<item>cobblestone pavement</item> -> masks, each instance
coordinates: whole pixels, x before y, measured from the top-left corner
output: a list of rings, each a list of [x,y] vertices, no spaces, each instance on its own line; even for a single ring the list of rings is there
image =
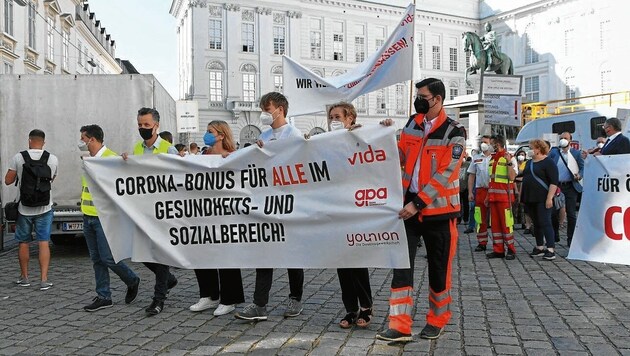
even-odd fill
[[[0,253],[0,354],[169,355],[251,354],[256,355],[521,355],[630,355],[630,267],[564,260],[568,252],[563,243],[558,249],[559,258],[552,262],[529,257],[534,238],[516,231],[517,258],[513,261],[487,260],[483,253],[473,252],[476,242],[474,235],[460,234],[458,257],[453,264],[453,318],[440,338],[433,342],[417,338],[428,307],[427,297],[428,283],[424,248],[420,249],[416,261],[416,301],[414,313],[414,341],[405,345],[376,341],[374,335],[386,325],[391,272],[385,269],[371,270],[371,280],[375,302],[375,317],[367,329],[342,330],[336,325],[344,314],[335,270],[307,270],[305,274],[304,312],[296,318],[282,318],[283,304],[288,293],[286,270],[276,270],[270,303],[269,321],[253,323],[236,320],[230,315],[214,317],[210,310],[199,313],[190,312],[187,308],[198,300],[198,290],[193,271],[175,270],[180,283],[172,290],[163,312],[154,318],[145,316],[144,309],[150,302],[153,286],[153,275],[139,263],[129,264],[142,278],[140,295],[134,304],[124,305],[125,285],[112,273],[114,307],[91,313],[81,310],[95,295],[93,273],[86,249],[81,246],[53,246],[50,279],[55,285],[45,292],[34,286],[21,288],[13,283],[19,272],[15,245]],[[243,270],[247,302],[252,300],[254,282],[254,271]],[[31,280],[40,272],[33,250],[30,268]]]

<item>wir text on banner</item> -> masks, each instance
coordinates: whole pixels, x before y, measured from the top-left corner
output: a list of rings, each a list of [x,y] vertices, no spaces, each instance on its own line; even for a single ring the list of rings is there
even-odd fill
[[[403,223],[397,216],[403,202],[400,170],[394,130],[377,125],[350,131],[342,130],[314,136],[308,140],[300,137],[266,143],[262,149],[254,145],[237,151],[225,158],[215,155],[198,156],[156,155],[130,156],[126,162],[119,157],[84,159],[84,167],[90,190],[114,257],[117,261],[128,258],[138,262],[155,262],[183,268],[322,268],[357,267],[409,268],[407,241]]]
[[[627,164],[630,154],[623,155],[599,156],[589,156],[585,163],[584,176],[584,186],[576,228],[569,253],[568,258],[582,260],[630,265],[630,168]]]

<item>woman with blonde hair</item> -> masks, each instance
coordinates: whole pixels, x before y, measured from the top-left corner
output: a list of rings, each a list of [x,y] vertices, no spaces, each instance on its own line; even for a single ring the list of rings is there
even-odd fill
[[[347,313],[345,317],[338,323],[340,327],[346,329],[352,327],[353,324],[363,328],[367,327],[371,322],[372,316],[372,305],[373,303],[368,268],[338,268],[337,272],[342,293],[342,300]],[[328,112],[328,125],[330,131],[341,129],[347,129],[351,130],[361,126],[356,121],[356,110],[352,104],[344,102],[340,102],[329,107]]]
[[[218,316],[227,314],[235,310],[235,304],[244,303],[244,294],[240,269],[194,269],[200,292],[200,298],[198,302],[188,308],[192,311],[197,312],[216,307],[213,315]],[[207,131],[204,137],[204,144],[210,147],[205,154],[213,154],[220,155],[225,158],[232,152],[236,150],[231,129],[225,121],[215,120],[208,124]]]
[[[536,246],[530,254],[532,256],[543,256],[544,259],[551,260],[555,259],[555,233],[552,226],[551,215],[554,208],[553,203],[553,198],[556,192],[558,184],[558,169],[555,163],[551,159],[547,157],[550,147],[545,141],[538,139],[530,141],[529,145],[533,153],[532,159],[526,163],[523,173],[521,200],[526,206],[529,215],[533,221],[534,231],[533,231],[536,241]]]

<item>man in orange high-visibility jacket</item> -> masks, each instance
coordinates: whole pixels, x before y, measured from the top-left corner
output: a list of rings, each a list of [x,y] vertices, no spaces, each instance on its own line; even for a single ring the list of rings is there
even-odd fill
[[[494,152],[490,161],[488,168],[490,178],[488,192],[485,205],[490,207],[490,223],[492,232],[493,248],[493,252],[487,254],[487,258],[505,258],[507,260],[511,260],[515,259],[515,252],[513,233],[513,217],[511,209],[511,205],[514,200],[514,180],[517,174],[517,163],[515,158],[511,156],[505,149],[505,140],[501,135],[491,136],[491,144],[494,148]],[[506,255],[504,244],[508,246]]]
[[[429,310],[426,317],[427,323],[419,337],[430,339],[438,338],[450,318],[451,263],[456,251],[458,234],[456,227],[456,219],[460,213],[459,190],[459,171],[463,160],[466,134],[463,126],[456,121],[448,118],[443,108],[445,93],[445,86],[439,79],[429,78],[416,84],[417,94],[414,105],[418,113],[411,118],[403,130],[398,146],[401,163],[403,167],[403,188],[405,192],[404,208],[398,214],[404,220],[408,241],[410,269],[394,269],[391,287],[389,328],[376,334],[378,339],[389,341],[405,342],[412,340],[411,334],[413,301],[413,276],[415,255],[418,239],[422,236],[426,247],[429,273]]]

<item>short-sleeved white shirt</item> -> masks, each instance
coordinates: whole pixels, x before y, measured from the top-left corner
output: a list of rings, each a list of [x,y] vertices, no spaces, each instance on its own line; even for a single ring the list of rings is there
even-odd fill
[[[284,125],[275,129],[271,128],[264,131],[260,134],[259,139],[263,141],[263,142],[267,142],[275,140],[279,140],[290,137],[302,137],[302,132],[294,126],[288,123]]]
[[[52,207],[52,195],[48,204],[44,206],[34,207],[29,207],[23,206],[20,202],[18,209],[21,215],[30,216],[39,215],[50,211]],[[18,183],[18,187],[20,184],[22,176],[23,165],[25,162],[20,152],[18,153],[10,160],[9,170],[17,171]],[[57,175],[58,159],[55,155],[51,154],[50,155],[47,163],[51,170],[51,174],[53,178]],[[29,149],[27,151],[32,160],[39,160],[45,150],[39,149]],[[19,196],[19,188],[18,190],[18,198]]]
[[[467,173],[475,175],[475,188],[488,188],[489,184],[489,175],[488,168],[492,155],[487,156],[483,154],[477,154],[473,159],[471,163],[468,168]]]

